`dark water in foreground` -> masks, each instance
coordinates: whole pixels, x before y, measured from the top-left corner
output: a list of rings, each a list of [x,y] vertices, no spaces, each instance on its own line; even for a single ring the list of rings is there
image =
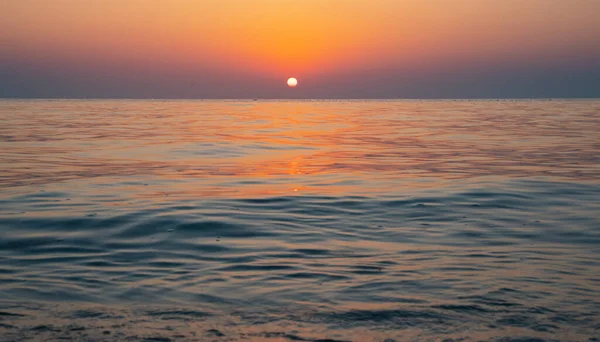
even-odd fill
[[[0,340],[186,341],[598,341],[600,335],[600,101],[369,101],[307,102],[179,101],[1,101],[0,109]]]

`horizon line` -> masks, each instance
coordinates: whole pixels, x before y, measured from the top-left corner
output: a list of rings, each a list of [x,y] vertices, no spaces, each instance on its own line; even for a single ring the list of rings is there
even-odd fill
[[[164,100],[179,101],[183,100],[192,101],[200,101],[204,100],[211,101],[298,101],[316,101],[339,100],[357,100],[366,101],[371,100],[375,101],[380,100],[499,100],[588,100],[600,99],[600,97],[511,97],[426,97],[404,98],[400,97],[394,98],[389,97],[381,98],[364,98],[350,97],[346,98],[342,97],[338,98],[229,98],[225,97],[219,98],[176,98],[167,97],[163,98],[157,97],[0,97],[0,100]]]

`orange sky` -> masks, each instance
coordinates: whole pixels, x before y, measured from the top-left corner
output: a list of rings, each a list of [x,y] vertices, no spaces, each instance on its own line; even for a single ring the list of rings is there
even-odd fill
[[[317,77],[354,70],[413,70],[425,72],[456,66],[462,67],[483,61],[488,64],[551,63],[592,63],[600,54],[600,1],[593,0],[154,0],[4,0],[0,4],[0,42],[6,56],[40,62],[73,64],[83,68],[135,68],[170,72],[174,70],[184,73],[194,70],[210,70],[224,73],[262,75],[266,77]]]

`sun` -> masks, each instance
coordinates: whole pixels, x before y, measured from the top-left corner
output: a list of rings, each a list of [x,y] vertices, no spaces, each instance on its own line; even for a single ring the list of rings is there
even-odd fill
[[[287,85],[292,88],[296,87],[298,83],[297,79],[292,77],[287,80]]]

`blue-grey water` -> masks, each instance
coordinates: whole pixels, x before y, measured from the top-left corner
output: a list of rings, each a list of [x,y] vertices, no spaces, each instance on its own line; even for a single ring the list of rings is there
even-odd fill
[[[5,341],[474,341],[598,341],[600,337],[600,100],[318,101],[0,100],[0,340]]]

